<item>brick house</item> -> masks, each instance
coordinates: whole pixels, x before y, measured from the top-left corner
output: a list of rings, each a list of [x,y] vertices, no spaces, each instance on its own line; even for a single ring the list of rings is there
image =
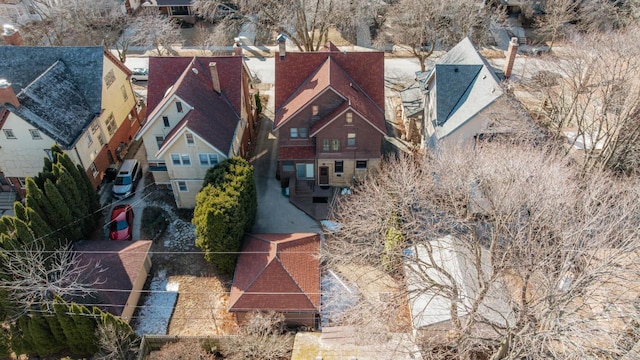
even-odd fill
[[[387,134],[384,113],[384,53],[375,51],[365,52],[342,52],[330,42],[318,52],[287,52],[284,36],[279,38],[279,52],[275,58],[275,113],[274,129],[279,131],[278,174],[284,186],[289,186],[292,199],[303,194],[312,194],[320,188],[347,187],[380,164],[383,137]]]
[[[300,233],[298,234],[249,234],[245,238],[242,251],[238,259],[229,300],[229,311],[235,314],[239,322],[243,322],[247,314],[252,311],[274,311],[284,314],[286,324],[293,327],[300,326],[317,327],[320,307],[320,236],[312,233]]]
[[[35,175],[42,170],[44,156],[51,157],[50,148],[55,144],[59,145],[74,161],[85,169],[94,187],[100,186],[106,169],[112,164],[117,164],[140,126],[138,107],[129,79],[131,72],[108,51],[101,47],[54,47],[0,46],[0,53],[0,110],[0,161],[1,175],[0,184],[5,192],[14,188],[21,196],[25,194],[24,183],[26,177]]]
[[[250,91],[250,74],[242,55],[213,57],[153,57],[149,59],[148,106],[151,110],[146,123],[137,136],[144,141],[149,167],[157,184],[170,186],[173,191],[177,206],[181,208],[193,208],[207,170],[226,158],[246,155],[253,132],[254,114],[254,99]]]

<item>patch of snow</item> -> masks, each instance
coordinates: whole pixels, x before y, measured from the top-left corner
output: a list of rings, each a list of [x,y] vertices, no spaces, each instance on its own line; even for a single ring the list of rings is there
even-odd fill
[[[335,233],[339,232],[342,226],[342,224],[340,223],[328,220],[320,220],[321,224],[325,229],[326,231],[331,233]]]
[[[321,310],[322,326],[329,326],[331,321],[337,320],[341,314],[345,312],[353,306],[358,301],[358,293],[356,288],[347,284],[344,280],[337,276],[332,270],[328,270],[321,278]]]
[[[166,276],[166,270],[162,269],[158,273],[151,282],[150,287],[150,291],[141,308],[137,325],[135,332],[140,336],[147,334],[152,334],[163,335],[167,333],[169,323],[178,295],[179,284],[175,282],[168,282]]]

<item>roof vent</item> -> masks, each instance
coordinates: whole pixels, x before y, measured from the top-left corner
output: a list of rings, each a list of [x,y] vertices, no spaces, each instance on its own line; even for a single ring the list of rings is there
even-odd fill
[[[456,68],[454,68],[454,72],[457,73],[459,72],[459,70],[456,66]]]
[[[194,74],[198,74],[198,70],[195,68],[193,68],[191,69]]]

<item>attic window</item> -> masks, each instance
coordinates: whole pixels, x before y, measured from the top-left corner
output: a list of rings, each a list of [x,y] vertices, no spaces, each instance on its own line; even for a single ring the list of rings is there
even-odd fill
[[[347,112],[346,115],[346,122],[347,124],[351,124],[353,120],[353,116],[352,112]]]
[[[16,139],[15,133],[14,133],[12,129],[3,129],[4,133],[7,139]]]
[[[185,136],[186,141],[187,145],[194,145],[195,143],[193,134],[189,133],[186,133]]]
[[[37,129],[29,129],[30,134],[34,140],[41,140],[42,138],[41,134],[40,133]]]
[[[113,69],[110,70],[105,74],[104,79],[107,88],[111,86],[115,80],[115,75]]]
[[[176,102],[176,106],[177,112],[182,113],[183,111],[182,103],[180,102]]]

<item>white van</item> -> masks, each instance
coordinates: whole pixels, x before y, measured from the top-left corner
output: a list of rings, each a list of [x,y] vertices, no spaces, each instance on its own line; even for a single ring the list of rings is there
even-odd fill
[[[133,159],[128,159],[123,161],[123,162],[114,181],[112,192],[113,196],[117,199],[125,198],[131,196],[135,191],[135,189],[142,175],[140,166],[137,160]]]

